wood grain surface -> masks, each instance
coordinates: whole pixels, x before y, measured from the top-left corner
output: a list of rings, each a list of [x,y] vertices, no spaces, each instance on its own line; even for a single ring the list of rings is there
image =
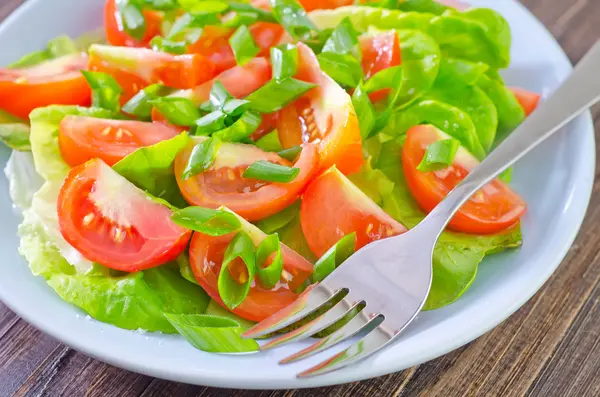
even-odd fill
[[[274,396],[394,396],[561,396],[591,397],[600,396],[600,207],[598,171],[586,220],[576,241],[558,270],[539,292],[523,307],[498,327],[475,341],[451,353],[419,366],[391,375],[335,387],[307,390],[273,391],[242,391],[206,388],[165,381],[121,370],[88,357],[63,345],[30,326],[0,303],[0,396],[205,396]],[[523,0],[524,4],[544,23],[557,38],[573,62],[577,62],[600,36],[600,0]],[[0,0],[0,21],[20,4],[22,0]],[[600,109],[594,108],[594,119],[597,135],[600,130]]]

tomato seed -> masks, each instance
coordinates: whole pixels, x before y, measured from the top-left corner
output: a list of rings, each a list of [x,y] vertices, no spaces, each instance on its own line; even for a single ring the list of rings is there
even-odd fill
[[[88,214],[84,216],[83,221],[83,225],[85,226],[89,226],[95,217],[95,214],[93,213],[88,213]]]

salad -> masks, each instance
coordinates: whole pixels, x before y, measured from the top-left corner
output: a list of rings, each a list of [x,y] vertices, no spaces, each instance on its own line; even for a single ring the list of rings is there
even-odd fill
[[[498,71],[509,66],[511,37],[507,22],[493,10],[429,0],[374,1],[357,4],[346,0],[258,0],[234,2],[215,0],[106,0],[103,34],[75,40],[62,36],[0,71],[0,139],[14,151],[6,169],[14,202],[22,211],[20,253],[27,259],[33,274],[44,278],[60,297],[100,321],[130,330],[180,334],[196,348],[211,352],[241,352],[257,350],[257,341],[240,339],[243,330],[292,303],[309,286],[323,279],[357,250],[375,240],[400,234],[413,227],[536,107],[540,95],[506,85]],[[519,221],[527,204],[510,188],[510,170],[475,194],[457,213],[437,243],[433,260],[433,284],[424,310],[438,309],[455,301],[470,286],[484,257],[523,244]],[[356,314],[357,310],[321,334],[327,334]]]

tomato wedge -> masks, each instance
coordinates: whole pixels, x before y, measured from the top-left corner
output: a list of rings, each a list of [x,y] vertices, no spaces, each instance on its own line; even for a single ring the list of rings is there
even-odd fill
[[[530,115],[536,108],[541,98],[542,97],[538,94],[521,88],[513,87],[508,88],[511,90],[524,110],[526,115]]]
[[[315,146],[307,143],[293,166],[300,169],[298,176],[292,181],[288,183],[273,183],[244,178],[242,174],[249,165],[259,160],[264,160],[282,165],[291,166],[288,161],[280,157],[276,153],[266,152],[252,145],[223,142],[211,168],[204,172],[186,180],[181,177],[197,139],[179,154],[175,161],[175,172],[180,190],[188,203],[204,207],[213,208],[225,206],[244,218],[251,221],[259,220],[279,212],[297,200],[309,181],[314,175],[317,170],[318,158]]]
[[[378,72],[387,68],[400,65],[401,61],[401,53],[399,39],[397,33],[393,30],[373,35],[362,35],[359,39],[359,43],[361,48],[362,58],[361,62],[363,71],[365,75],[365,79],[369,79]],[[374,102],[384,99],[389,93],[390,89],[384,89],[372,93],[368,96]]]
[[[305,282],[313,271],[313,265],[301,256],[283,244],[281,244],[282,255],[284,270],[281,280],[272,290],[263,289],[258,282],[254,283],[244,301],[232,311],[237,315],[246,319],[259,322],[282,309],[296,300],[298,296],[294,291]],[[195,232],[192,238],[190,246],[190,263],[194,274],[198,282],[211,298],[225,308],[224,304],[219,296],[217,282],[225,250],[235,233],[218,237],[214,237]],[[242,230],[249,234],[256,246],[267,236],[254,226],[242,220]]]
[[[328,76],[320,70],[318,61],[311,49],[302,43],[298,43],[298,71],[295,78],[318,85],[290,105],[281,110],[277,122],[277,126],[280,142],[285,149],[306,142],[311,142],[317,145],[320,157],[320,169],[327,169],[335,164],[342,173],[348,174],[359,170],[363,162],[362,145],[358,121],[350,96]]]
[[[416,168],[421,161],[428,146],[435,141],[451,138],[445,133],[430,125],[421,125],[408,130],[402,153],[402,164],[409,188],[413,196],[422,209],[429,212],[470,172],[480,163],[461,146],[454,159],[454,163],[448,168],[432,172],[421,172]],[[497,179],[484,187],[465,203],[449,223],[449,227],[457,231],[468,233],[485,234],[498,232],[515,225],[526,210],[526,204],[518,194],[514,192],[504,183]]]
[[[60,191],[58,199],[58,215],[60,230],[65,240],[81,253],[86,258],[110,268],[127,272],[133,272],[158,266],[175,259],[186,248],[191,232],[175,224],[171,219],[172,211],[168,208],[151,200],[145,193],[121,176],[99,159],[94,159],[71,170]]]
[[[182,89],[195,87],[215,77],[213,62],[198,54],[186,55],[174,55],[142,48],[117,47],[101,45],[92,45],[89,52],[90,56],[89,65],[90,70],[104,72],[110,74],[118,81],[125,91],[121,99],[126,101],[147,85],[154,83],[160,83],[169,86]]]
[[[317,257],[322,256],[325,252],[345,235],[356,232],[356,249],[358,250],[370,242],[405,232],[407,229],[384,211],[340,172],[333,166],[310,183],[303,196],[300,213],[302,229],[311,250]]]
[[[215,72],[219,73],[236,66],[236,61],[232,50],[228,40],[235,30],[227,28],[212,26],[205,27],[201,38],[195,44],[188,46],[188,52],[200,54],[212,61],[215,66]],[[256,44],[260,50],[258,56],[269,56],[270,48],[278,44],[284,33],[284,29],[280,24],[265,22],[258,22],[249,26],[249,30]]]
[[[161,124],[136,121],[116,120],[77,116],[66,116],[61,122],[59,132],[59,146],[63,159],[72,167],[82,164],[93,158],[99,158],[111,166],[140,147],[149,146],[174,137],[178,135],[180,131],[176,128]]]
[[[91,91],[80,70],[87,68],[87,56],[83,54],[74,54],[47,61],[33,67],[18,69],[0,69],[0,108],[21,118],[28,119],[29,114],[33,109],[54,104],[65,105],[79,105],[86,106],[90,105]]]
[[[146,24],[146,31],[144,37],[139,41],[129,35],[124,31],[122,18],[117,9],[116,0],[107,0],[105,4],[104,17],[104,22],[107,41],[112,45],[117,46],[140,47],[147,47],[152,38],[161,34],[161,26],[163,19],[163,14],[155,11],[147,10],[142,11]]]

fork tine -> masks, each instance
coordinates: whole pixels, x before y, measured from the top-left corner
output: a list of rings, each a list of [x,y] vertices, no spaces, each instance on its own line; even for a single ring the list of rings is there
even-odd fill
[[[262,351],[270,349],[290,343],[303,340],[320,331],[328,327],[344,317],[360,304],[362,302],[352,303],[345,297],[332,308],[309,322],[296,329],[284,334],[278,336],[261,347]]]
[[[320,283],[310,287],[300,295],[296,301],[278,312],[252,327],[242,334],[242,338],[256,338],[264,336],[288,326],[293,323],[318,309],[329,301],[333,297],[340,291],[334,291],[324,285],[324,284]]]
[[[317,365],[298,374],[297,378],[305,378],[319,375],[343,368],[366,358],[386,345],[393,339],[395,335],[387,330],[380,324],[360,340],[351,346]]]
[[[380,317],[376,316],[370,317],[366,314],[365,307],[358,314],[342,327],[333,333],[319,340],[310,346],[281,360],[279,364],[285,364],[295,362],[302,359],[307,358],[336,345],[352,337],[373,324]]]

